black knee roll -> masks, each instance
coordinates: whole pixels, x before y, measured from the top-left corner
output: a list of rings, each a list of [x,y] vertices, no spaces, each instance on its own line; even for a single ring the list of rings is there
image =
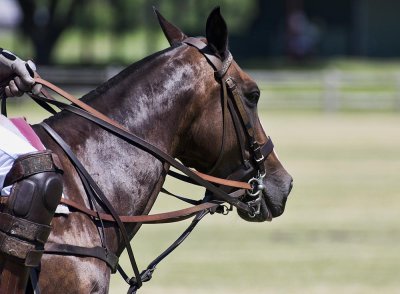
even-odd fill
[[[61,175],[62,171],[57,160],[50,150],[47,150],[23,155],[15,161],[14,165],[6,179],[6,182],[14,184],[12,188],[8,206],[9,213],[15,216],[37,223],[48,225],[52,219],[55,211],[60,201],[62,193],[62,179]]]
[[[0,212],[0,251],[21,261],[27,266],[37,266],[40,262],[43,249],[51,230],[50,224],[61,198],[63,185],[62,184],[62,171],[58,159],[50,150],[46,150],[24,155],[17,159],[14,164],[5,181],[6,186],[13,184],[6,208]]]
[[[44,224],[50,224],[62,194],[62,182],[61,175],[55,172],[44,172],[33,175],[14,184],[9,200],[9,209],[12,215],[37,223]]]

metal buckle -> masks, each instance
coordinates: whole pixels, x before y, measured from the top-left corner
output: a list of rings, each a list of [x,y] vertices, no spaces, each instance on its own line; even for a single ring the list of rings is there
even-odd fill
[[[232,77],[228,76],[230,77],[226,78],[225,82],[230,90],[232,91],[233,90],[236,88],[236,85]]]
[[[265,158],[264,155],[260,155],[262,156],[259,158],[255,158],[255,161],[258,163],[264,161]]]

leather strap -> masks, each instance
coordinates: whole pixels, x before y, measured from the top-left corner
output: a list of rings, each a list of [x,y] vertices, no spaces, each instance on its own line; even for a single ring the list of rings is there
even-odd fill
[[[269,138],[269,139],[261,148],[261,154],[264,156],[263,161],[265,161],[269,154],[272,153],[273,149],[274,149],[274,145],[271,138]]]
[[[39,77],[35,77],[35,82],[43,85],[47,87],[76,105],[106,122],[116,127],[127,131],[127,129],[123,126],[103,114],[90,106],[81,101],[65,91],[49,82]]]
[[[214,68],[218,71],[222,69],[223,63],[220,58],[218,58],[208,45],[199,39],[193,37],[189,37],[184,40],[183,39],[183,43],[190,45],[198,49],[211,64]]]
[[[208,182],[196,174],[191,170],[167,154],[151,144],[129,132],[114,126],[95,116],[79,108],[72,106],[63,106],[64,109],[74,113],[91,121],[99,125],[129,143],[139,147],[162,161],[167,163],[181,171],[190,177],[202,186],[211,191],[218,200],[221,200],[231,204],[240,209],[251,214],[252,210],[248,205],[237,199],[231,197],[226,193]],[[57,137],[61,142],[62,138],[52,130],[52,138]],[[45,129],[48,131],[49,127],[45,123],[41,123],[42,126],[47,126]]]
[[[47,243],[43,254],[68,255],[72,255],[80,257],[91,257],[99,259],[105,262],[111,269],[112,273],[115,273],[116,271],[119,259],[116,255],[102,247],[98,246],[94,247],[83,247],[74,245],[66,244],[51,243]]]
[[[57,93],[89,113],[90,114],[97,118],[97,121],[102,120],[113,126],[118,129],[132,136],[136,136],[128,131],[127,129],[118,123],[112,120],[88,105],[77,99],[73,96],[67,93],[58,87],[49,82],[38,77],[36,77],[35,80],[36,82],[45,86]],[[227,181],[224,179],[213,177],[213,182],[221,185],[230,186],[231,184],[236,185],[234,187],[242,185],[247,185],[247,182]],[[163,153],[162,151],[141,139],[140,138],[141,143],[136,143],[142,146],[144,145],[152,147],[152,154],[158,154]],[[205,178],[206,175],[200,172],[196,172],[198,177]],[[67,110],[74,112],[71,108],[64,108]],[[57,106],[63,106],[56,102],[55,102]],[[172,157],[170,161],[175,161]],[[52,103],[51,100],[46,102]],[[83,117],[88,118],[87,115]],[[139,139],[137,136],[137,142]],[[145,142],[147,144],[142,144]],[[82,112],[79,113],[82,115]]]
[[[203,210],[213,209],[219,206],[220,203],[211,202],[207,202],[198,205],[183,209],[170,212],[154,214],[152,215],[125,216],[119,216],[119,217],[123,223],[140,223],[147,224],[168,223],[177,222],[189,218],[193,216],[197,213]],[[80,205],[75,202],[68,199],[62,198],[61,203],[69,206],[92,217],[96,218],[100,218],[104,221],[108,221],[115,222],[114,218],[110,214],[98,213],[81,205]]]
[[[199,39],[193,37],[189,37],[182,41],[182,42],[186,44],[190,45],[198,49],[214,68],[216,71],[215,73],[217,78],[220,79],[225,75],[231,64],[233,60],[233,58],[232,54],[228,51],[227,52],[228,55],[222,62],[220,58],[215,55],[216,53],[205,43]]]
[[[46,123],[42,122],[41,125],[44,129],[56,142],[64,151],[67,155],[80,174],[82,174],[89,183],[91,188],[102,202],[107,208],[117,224],[119,229],[127,251],[131,264],[133,270],[136,277],[140,277],[139,270],[131,247],[126,229],[119,216],[109,201],[93,179],[69,147],[67,143],[49,126]],[[142,285],[141,281],[138,281],[139,287]]]
[[[218,184],[234,188],[244,189],[248,190],[251,189],[251,185],[250,184],[246,182],[242,182],[231,180],[223,179],[215,177],[193,170],[194,173],[200,176],[205,180],[209,182]]]
[[[36,250],[36,245],[32,243],[21,240],[21,239],[10,236],[0,231],[0,252],[12,256],[21,260],[21,261],[27,259],[29,252]]]
[[[36,223],[20,218],[11,215],[7,213],[0,213],[0,220],[1,218],[0,227],[0,231],[1,231],[15,237],[35,242],[39,242],[43,244],[46,242],[49,235],[51,231],[51,226]]]
[[[12,185],[14,183],[23,179],[31,176],[35,174],[45,172],[49,172],[62,171],[60,165],[58,158],[51,150],[46,150],[44,151],[34,152],[23,155],[16,159],[11,169],[7,175],[4,182],[4,186]]]
[[[255,162],[256,162],[259,172],[263,175],[265,175],[265,168],[264,164],[265,156],[261,152],[261,148],[256,139],[254,130],[253,125],[251,121],[245,108],[236,84],[232,78],[228,77],[225,81],[229,89],[236,107],[239,112],[242,123],[247,135],[249,142],[250,147],[253,153]]]

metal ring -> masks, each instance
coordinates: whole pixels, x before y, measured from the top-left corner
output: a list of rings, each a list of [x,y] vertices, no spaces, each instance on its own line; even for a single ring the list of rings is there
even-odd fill
[[[262,190],[258,190],[255,192],[253,192],[253,189],[249,189],[246,191],[247,195],[248,195],[252,197],[258,196],[261,191]],[[247,182],[251,185],[249,186],[252,186],[252,188],[254,183],[258,185],[255,187],[258,187],[259,183],[259,179],[257,178],[252,178]]]

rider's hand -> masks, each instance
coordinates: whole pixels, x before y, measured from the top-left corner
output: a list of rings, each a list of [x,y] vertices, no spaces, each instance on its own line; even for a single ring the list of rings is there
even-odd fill
[[[0,82],[8,78],[12,78],[8,84],[5,88],[6,97],[21,96],[25,92],[30,91],[35,94],[39,94],[41,88],[41,84],[35,84],[34,77],[34,72],[36,71],[36,67],[34,63],[30,60],[26,62],[22,60],[10,52],[6,50],[0,49]]]

